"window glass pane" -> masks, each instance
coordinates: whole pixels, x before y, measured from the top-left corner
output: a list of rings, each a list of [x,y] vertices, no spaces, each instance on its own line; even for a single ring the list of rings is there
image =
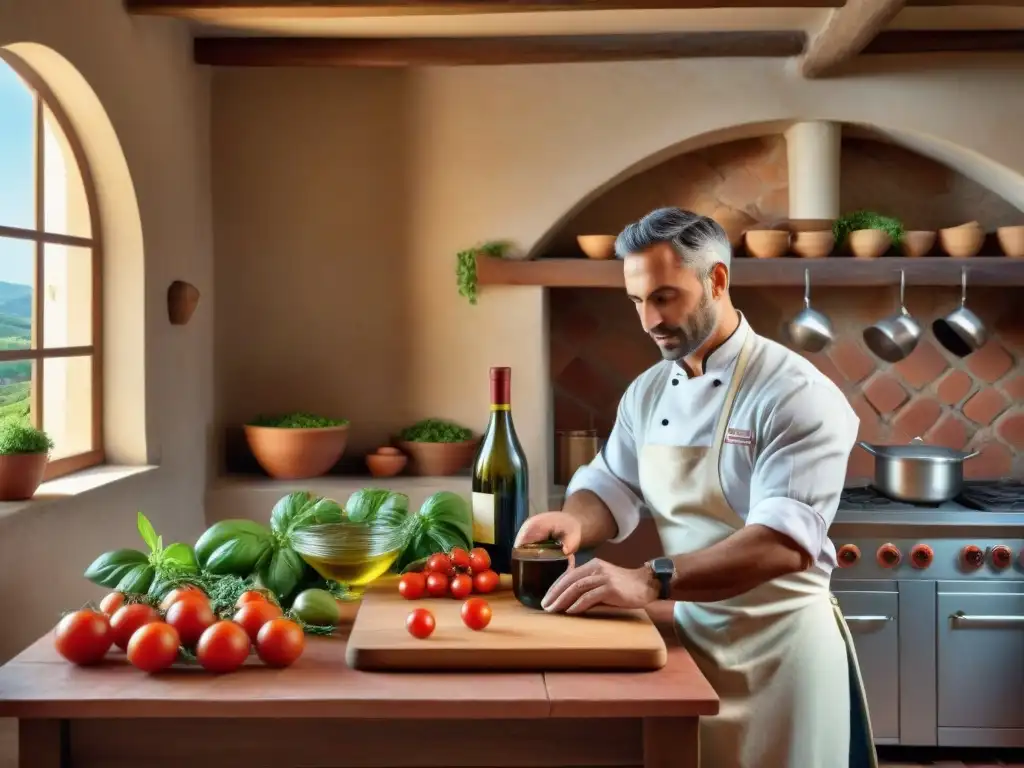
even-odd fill
[[[13,418],[31,425],[30,406],[32,390],[33,362],[26,360],[0,360],[0,419]]]
[[[44,173],[43,191],[44,199],[44,228],[46,232],[84,237],[91,237],[91,221],[80,168],[64,132],[48,107],[44,107],[44,153],[43,157]]]
[[[92,248],[67,246],[48,243],[44,245],[43,299],[43,348],[50,348],[92,345],[93,273]]]
[[[29,229],[36,229],[35,208],[35,94],[4,61],[0,60],[0,225]]]
[[[54,442],[53,459],[84,453],[93,449],[93,405],[92,356],[64,358],[46,358],[40,361],[42,370],[42,427]]]
[[[27,349],[32,346],[33,292],[35,273],[35,242],[0,237],[0,350]]]

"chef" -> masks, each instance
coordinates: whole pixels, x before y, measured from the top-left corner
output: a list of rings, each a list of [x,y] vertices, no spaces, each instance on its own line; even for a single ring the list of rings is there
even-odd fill
[[[562,510],[531,516],[518,533],[517,546],[555,537],[567,553],[625,539],[637,528],[644,505],[653,513],[665,554],[634,570],[593,559],[566,572],[551,588],[542,604],[547,611],[576,614],[601,604],[638,609],[658,599],[674,599],[676,631],[721,699],[720,714],[701,721],[702,768],[859,768],[877,765],[862,683],[848,628],[828,587],[837,552],[826,534],[835,514],[860,422],[838,388],[802,357],[755,332],[729,299],[730,245],[725,232],[713,219],[675,208],[658,209],[625,228],[616,241],[616,254],[623,262],[626,290],[643,326],[665,358],[633,380],[619,403],[614,427],[600,454],[571,478]]]

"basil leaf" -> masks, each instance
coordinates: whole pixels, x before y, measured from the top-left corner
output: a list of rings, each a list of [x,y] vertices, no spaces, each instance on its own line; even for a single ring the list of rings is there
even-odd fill
[[[341,507],[333,500],[315,496],[308,492],[295,492],[284,497],[276,503],[271,513],[270,527],[273,532],[286,537],[294,528],[341,521],[343,513]]]
[[[115,587],[125,576],[135,566],[148,564],[148,558],[144,553],[131,549],[119,549],[101,555],[85,570],[84,577],[91,582],[100,586],[111,588]]]
[[[275,551],[266,564],[260,571],[260,578],[263,584],[282,600],[286,600],[294,591],[305,575],[306,565],[299,555],[292,549],[285,547]]]
[[[118,583],[116,587],[116,591],[133,594],[143,594],[147,593],[155,577],[155,571],[153,567],[148,563],[133,566],[122,578]]]
[[[256,571],[259,564],[272,548],[272,541],[268,538],[263,538],[250,535],[241,535],[234,538],[228,539],[209,556],[205,564],[205,570],[214,575],[234,575],[244,578],[249,576]]]
[[[142,512],[137,512],[137,526],[140,536],[151,552],[155,552],[159,551],[160,543],[158,535],[150,522]]]
[[[170,544],[163,552],[161,562],[162,570],[194,573],[198,571],[198,565],[194,551],[191,546],[180,542]]]
[[[204,569],[208,569],[208,563],[213,554],[228,541],[238,538],[263,541],[269,549],[272,539],[270,531],[264,526],[246,519],[232,519],[218,522],[205,531],[196,543],[194,550],[198,564]]]
[[[350,521],[358,523],[379,520],[384,522],[399,523],[408,515],[409,498],[405,494],[394,492],[384,489],[370,489],[360,490],[352,494],[345,506],[345,513]]]

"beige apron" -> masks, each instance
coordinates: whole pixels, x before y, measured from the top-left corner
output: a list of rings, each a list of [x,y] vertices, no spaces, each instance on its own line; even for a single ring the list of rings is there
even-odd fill
[[[721,699],[720,714],[701,720],[701,768],[877,768],[877,764],[861,677],[851,637],[836,600],[829,593],[829,576],[813,568],[774,580],[735,598],[711,603],[677,602],[675,608],[676,631]],[[649,444],[642,447],[639,464],[642,493],[656,520],[665,555],[672,557],[714,545],[745,525],[729,505],[722,487],[719,469],[721,450],[738,390],[750,358],[754,333],[749,330],[729,386],[711,447],[679,447]]]

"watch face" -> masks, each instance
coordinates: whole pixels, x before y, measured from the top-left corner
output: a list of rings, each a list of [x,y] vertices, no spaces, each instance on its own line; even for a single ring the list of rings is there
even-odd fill
[[[656,575],[662,575],[671,576],[674,572],[675,568],[674,563],[671,559],[662,557],[663,558],[657,558],[652,561],[652,569]]]

